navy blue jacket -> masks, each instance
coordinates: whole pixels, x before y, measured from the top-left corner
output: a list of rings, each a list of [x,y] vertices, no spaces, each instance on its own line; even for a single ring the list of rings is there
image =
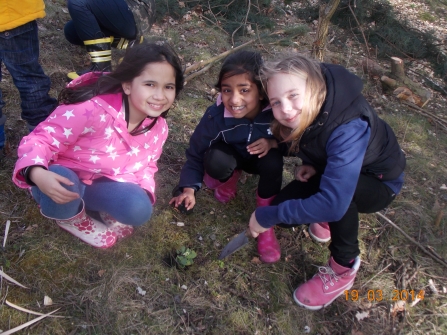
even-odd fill
[[[315,121],[307,128],[300,141],[298,156],[302,159],[304,164],[312,165],[318,172],[322,174],[319,191],[314,195],[305,199],[288,200],[276,206],[263,207],[256,209],[256,218],[260,225],[267,228],[279,223],[292,224],[303,224],[315,222],[332,222],[339,221],[345,214],[351,202],[361,173],[373,176],[381,180],[397,194],[401,189],[403,182],[403,172],[405,165],[405,158],[390,127],[382,120],[378,118],[376,113],[366,101],[361,93],[363,85],[359,78],[342,67],[335,65],[323,64],[322,69],[326,79],[327,97]]]
[[[273,119],[273,114],[270,106],[265,107],[252,121],[246,118],[235,118],[225,108],[219,97],[217,102],[208,108],[191,136],[189,147],[186,151],[187,160],[182,169],[179,184],[179,188],[189,187],[197,189],[200,189],[204,174],[204,167],[203,160],[205,153],[211,145],[217,142],[222,141],[232,146],[243,158],[250,158],[251,156],[247,150],[247,146],[261,138],[272,139],[274,138],[270,128],[270,124]]]

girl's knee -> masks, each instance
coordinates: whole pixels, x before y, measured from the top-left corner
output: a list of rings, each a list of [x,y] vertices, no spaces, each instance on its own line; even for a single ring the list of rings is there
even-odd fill
[[[134,226],[140,226],[146,223],[150,220],[153,211],[153,207],[150,201],[134,201],[127,209],[127,215],[126,222],[122,222]]]

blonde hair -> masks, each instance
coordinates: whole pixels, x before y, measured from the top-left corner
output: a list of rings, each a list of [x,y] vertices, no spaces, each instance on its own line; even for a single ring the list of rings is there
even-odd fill
[[[291,129],[281,124],[275,119],[272,123],[272,131],[275,136],[285,142],[292,142],[290,151],[298,150],[298,145],[301,137],[305,130],[315,119],[319,113],[325,99],[327,90],[325,80],[320,65],[320,63],[303,55],[295,54],[276,62],[266,62],[261,69],[260,76],[264,89],[267,93],[269,79],[276,74],[281,73],[295,75],[306,80],[306,87],[301,116],[301,121],[297,128]]]

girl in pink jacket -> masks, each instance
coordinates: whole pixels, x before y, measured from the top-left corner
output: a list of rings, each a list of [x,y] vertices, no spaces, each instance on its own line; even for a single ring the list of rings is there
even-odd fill
[[[59,95],[60,106],[28,136],[23,138],[18,149],[19,158],[14,168],[13,182],[21,188],[30,188],[34,198],[40,206],[42,215],[55,220],[59,226],[87,243],[98,248],[109,248],[119,239],[132,233],[134,226],[142,225],[149,220],[155,200],[155,187],[154,174],[158,170],[156,164],[168,134],[168,128],[165,118],[167,113],[183,86],[183,75],[180,59],[168,45],[142,44],[128,50],[123,60],[114,72],[104,75],[100,73],[88,73],[71,82]],[[94,212],[101,222],[86,214],[86,210]]]

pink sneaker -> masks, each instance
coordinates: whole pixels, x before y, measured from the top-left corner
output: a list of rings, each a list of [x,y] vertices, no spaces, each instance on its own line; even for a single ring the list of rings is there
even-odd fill
[[[132,234],[134,230],[134,226],[128,225],[121,223],[112,217],[112,216],[105,212],[99,212],[101,218],[104,223],[108,228],[108,229],[112,231],[116,234],[118,240],[128,236]]]
[[[338,297],[343,294],[345,290],[349,290],[352,286],[361,262],[359,256],[354,259],[352,268],[344,267],[336,263],[332,257],[331,257],[327,266],[319,266],[319,272],[311,279],[297,288],[294,293],[293,296],[296,303],[301,306],[311,310],[318,310],[329,305]]]
[[[319,223],[311,223],[309,226],[308,230],[309,234],[312,238],[313,239],[318,242],[323,243],[327,242],[331,240],[331,237],[330,230],[328,222],[323,222]]]

